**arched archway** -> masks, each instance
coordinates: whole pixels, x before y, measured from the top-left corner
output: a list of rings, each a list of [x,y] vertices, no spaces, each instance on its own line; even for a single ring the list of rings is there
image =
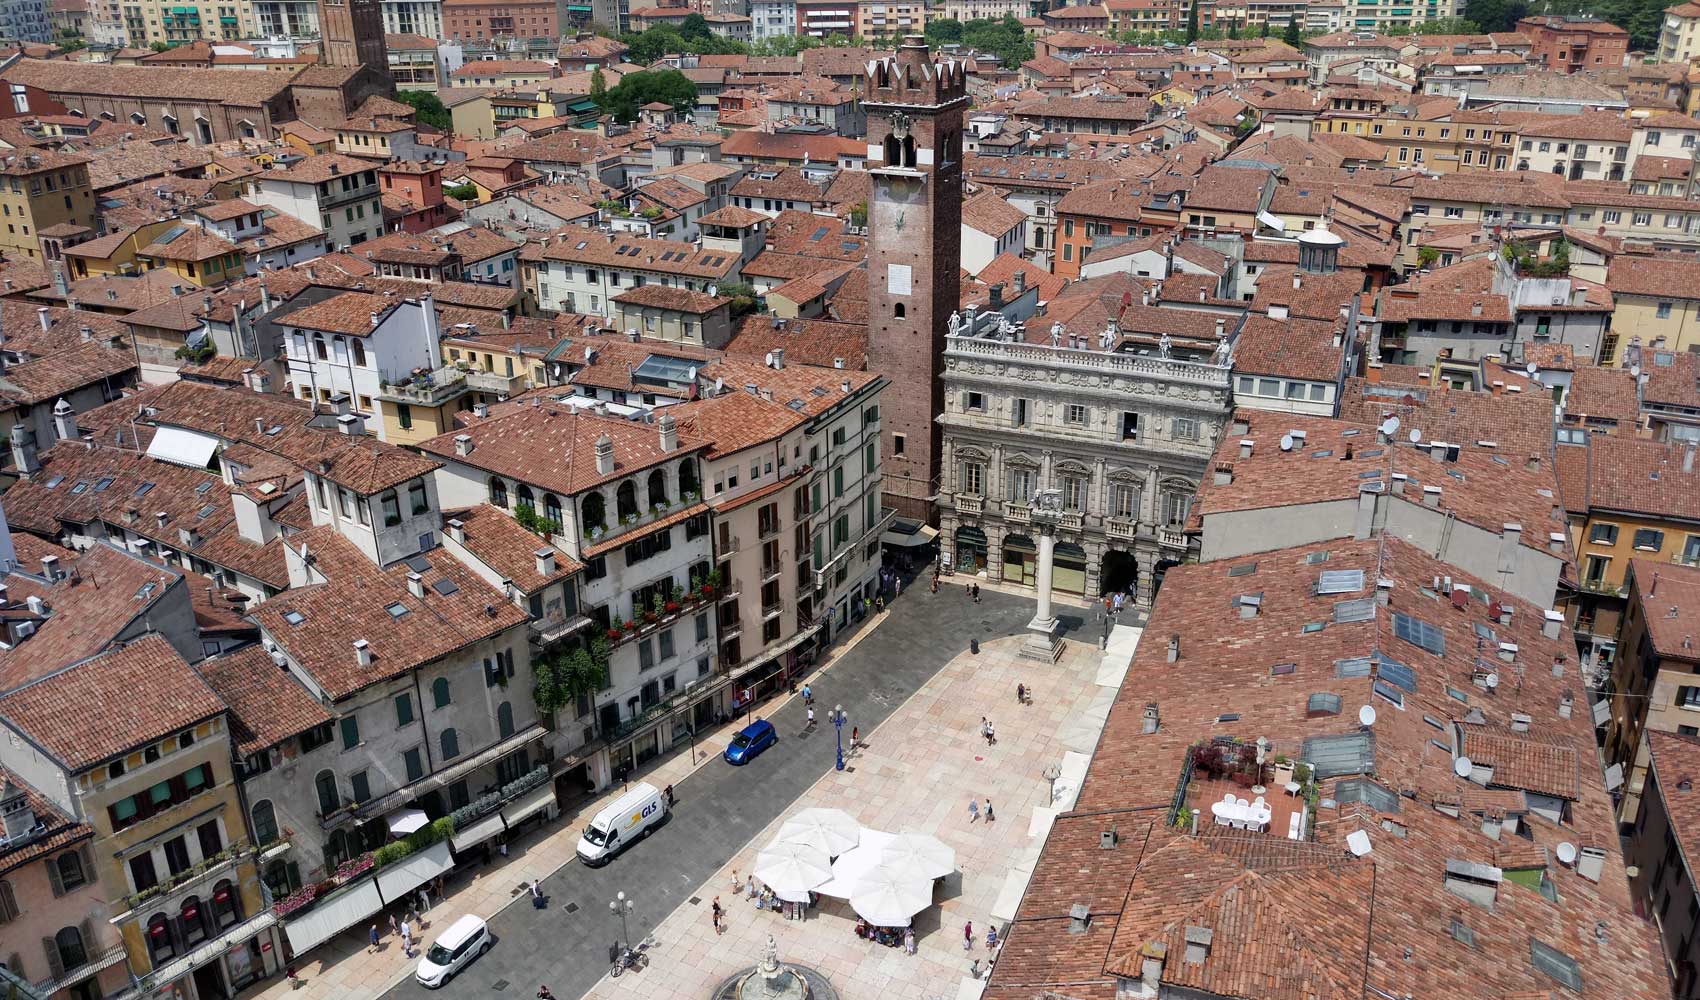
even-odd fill
[[[1120,591],[1133,595],[1137,593],[1138,563],[1134,553],[1122,550],[1110,549],[1104,553],[1100,566],[1099,580],[1101,591],[1105,596]]]
[[[975,573],[983,571],[987,565],[988,542],[985,532],[977,526],[961,526],[955,534],[955,567],[958,572]]]
[[[1153,568],[1153,599],[1162,584],[1166,573],[1169,568],[1180,565],[1180,561],[1171,559],[1160,559]]]
[[[583,522],[583,529],[587,532],[592,529],[606,529],[605,499],[599,491],[593,491],[586,494],[581,502],[581,518]]]
[[[653,508],[659,505],[668,503],[665,472],[658,467],[649,474],[647,481],[647,497],[649,505]]]
[[[1052,584],[1053,590],[1073,594],[1084,594],[1086,589],[1086,577],[1087,555],[1083,547],[1075,543],[1058,542],[1054,550]]]
[[[1029,586],[1036,586],[1037,548],[1034,539],[1029,536],[1021,534],[1010,534],[1005,537],[1002,546],[1002,581]]]
[[[624,480],[617,489],[617,515],[623,520],[629,517],[636,517],[638,513],[638,506],[636,486],[631,480]]]

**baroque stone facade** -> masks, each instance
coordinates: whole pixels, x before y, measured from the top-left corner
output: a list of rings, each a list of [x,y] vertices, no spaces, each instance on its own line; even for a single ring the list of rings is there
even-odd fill
[[[1054,590],[1096,598],[1117,590],[1131,590],[1138,604],[1148,607],[1165,568],[1186,558],[1189,544],[1183,529],[1192,498],[1224,428],[1231,406],[1230,369],[1221,355],[1196,361],[957,335],[948,339],[942,363],[945,398],[940,499],[941,565],[957,572],[985,572],[989,579],[1033,585],[1037,540],[1031,529],[1031,501],[1041,488],[1061,490],[1065,512],[1058,534]]]

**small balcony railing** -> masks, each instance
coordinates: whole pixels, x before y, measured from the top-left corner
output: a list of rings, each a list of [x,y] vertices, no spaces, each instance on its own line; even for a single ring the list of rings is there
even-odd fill
[[[984,504],[984,497],[979,495],[963,494],[958,493],[954,498],[954,506],[959,514],[968,515],[978,515],[983,512]]]
[[[1004,519],[1010,523],[1023,524],[1031,523],[1031,505],[1021,502],[1004,502]]]
[[[1126,541],[1131,541],[1136,538],[1138,529],[1137,522],[1131,519],[1113,518],[1106,521],[1106,533],[1109,538]]]

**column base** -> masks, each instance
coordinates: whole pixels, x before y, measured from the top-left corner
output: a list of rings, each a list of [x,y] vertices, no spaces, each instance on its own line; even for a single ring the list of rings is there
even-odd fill
[[[1062,640],[1058,632],[1058,622],[1054,617],[1043,619],[1036,618],[1027,625],[1027,634],[1018,655],[1023,659],[1054,664],[1062,653]]]

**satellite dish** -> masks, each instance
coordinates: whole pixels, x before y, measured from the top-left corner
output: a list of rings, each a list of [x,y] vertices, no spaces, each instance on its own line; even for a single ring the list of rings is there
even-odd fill
[[[1422,439],[1422,435],[1420,429],[1414,428],[1408,433],[1408,439],[1412,444],[1419,443]]]
[[[1499,683],[1499,677],[1497,673],[1488,673],[1485,679],[1486,686],[1491,690],[1497,687]]]
[[[1379,427],[1380,431],[1385,435],[1390,436],[1396,432],[1402,424],[1398,417],[1395,415],[1387,418]]]
[[[1638,377],[1640,374],[1641,369],[1639,364],[1631,366],[1630,370],[1632,375]]]
[[[1358,717],[1360,724],[1366,727],[1373,726],[1376,721],[1377,715],[1375,708],[1370,705],[1365,705],[1359,708]]]
[[[1289,434],[1282,436],[1280,443],[1280,447],[1282,451],[1291,451],[1294,444],[1294,438]]]
[[[1577,856],[1577,848],[1572,842],[1561,842],[1556,849],[1557,856],[1561,863],[1568,866],[1573,864]]]
[[[712,297],[718,297],[718,288],[717,284],[710,284],[706,293]]]
[[[1357,830],[1347,835],[1346,842],[1349,849],[1354,856],[1361,857],[1371,853],[1372,845],[1368,833],[1363,830]]]
[[[774,362],[774,354],[770,351],[765,354],[764,359],[764,365],[771,367]]]
[[[1465,778],[1469,777],[1473,770],[1473,762],[1466,756],[1460,756],[1454,760],[1453,767],[1454,772],[1458,777]]]
[[[1531,361],[1527,363],[1526,368],[1527,373],[1532,376],[1538,371],[1537,366],[1535,362]]]

